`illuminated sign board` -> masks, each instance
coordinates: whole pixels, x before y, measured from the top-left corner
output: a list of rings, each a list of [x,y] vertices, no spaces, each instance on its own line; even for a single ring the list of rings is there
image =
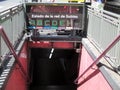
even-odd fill
[[[51,18],[62,19],[66,19],[64,18],[69,19],[78,19],[79,17],[79,15],[77,14],[63,14],[57,15],[59,14],[55,15],[57,14],[31,14],[30,17],[33,18]]]
[[[71,27],[70,28],[76,27],[80,28],[82,24],[81,25],[82,21],[81,22],[82,18],[82,13],[81,13],[83,9],[79,6],[59,5],[61,6],[49,5],[38,5],[36,6],[31,6],[31,9],[29,13],[27,14],[29,19],[29,23],[34,26],[38,28],[38,27],[41,28],[49,29],[52,28],[56,29],[60,28],[63,29]]]

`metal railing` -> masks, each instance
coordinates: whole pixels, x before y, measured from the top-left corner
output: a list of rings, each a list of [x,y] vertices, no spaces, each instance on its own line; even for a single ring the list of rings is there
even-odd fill
[[[90,69],[100,61],[102,57],[104,57],[109,50],[117,43],[118,43],[118,42],[120,39],[120,33],[107,47],[94,61],[91,65],[90,63],[90,67],[89,65],[88,68],[79,76],[78,77],[75,81],[75,83],[77,83],[81,77],[87,73]],[[87,81],[85,79],[81,82],[77,84],[81,85],[82,83],[83,82]],[[96,70],[98,69],[97,67]]]
[[[26,78],[27,76],[25,69],[24,70],[23,66],[20,61],[19,58],[14,49],[7,36],[5,32],[4,33],[4,29],[0,26],[0,34],[5,42],[5,43],[10,51],[13,55],[15,59],[15,60],[23,73]]]
[[[21,36],[23,31],[25,28],[25,21],[24,8],[22,4],[18,5],[17,5],[4,11],[0,12],[0,25],[5,29],[5,33],[6,33],[9,39],[13,46],[14,45],[15,45],[17,41]],[[0,54],[1,58],[2,58],[9,52],[9,50],[6,45],[3,39],[3,37],[2,39],[0,35]],[[1,63],[2,61],[2,59],[0,61]]]
[[[94,45],[102,52],[107,46],[116,36],[120,34],[120,15],[110,12],[104,10],[100,10],[93,8],[89,6],[88,9],[88,39],[93,42]],[[111,65],[116,68],[120,65],[120,42],[118,42],[108,53],[105,57],[109,58],[110,60]]]

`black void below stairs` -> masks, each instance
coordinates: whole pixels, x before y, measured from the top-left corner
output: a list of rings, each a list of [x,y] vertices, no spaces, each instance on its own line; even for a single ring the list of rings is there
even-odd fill
[[[31,50],[31,58],[30,67],[29,72],[30,70],[30,76],[32,80],[31,84],[30,85],[29,90],[77,90],[77,88],[75,84],[73,84],[74,79],[77,77],[77,61],[78,61],[76,57],[77,56],[78,56],[75,52],[74,50],[54,50],[54,51],[53,55],[51,59],[49,59],[49,55],[51,51],[51,49],[43,49],[37,50],[39,49],[33,49],[35,50]]]
[[[48,85],[44,86],[38,86],[34,87],[36,86],[33,87],[32,86],[30,90],[77,90],[76,87],[76,86],[71,85],[73,86],[69,85],[65,85],[61,86],[57,85],[51,86],[53,85],[49,86]]]

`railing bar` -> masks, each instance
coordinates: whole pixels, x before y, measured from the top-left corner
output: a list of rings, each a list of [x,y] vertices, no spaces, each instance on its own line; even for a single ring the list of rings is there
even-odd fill
[[[80,78],[90,69],[93,65],[97,64],[102,57],[104,57],[107,52],[120,40],[120,33],[110,44],[109,46],[108,44],[108,46],[101,54],[89,67],[79,76],[78,77],[74,82],[77,83]]]
[[[0,33],[2,36],[6,44],[12,53],[15,58],[15,59],[17,63],[21,69],[21,70],[26,77],[27,75],[21,63],[18,58],[17,54],[16,54],[14,49],[13,48],[11,44],[4,31],[2,27],[0,27]]]
[[[109,11],[103,10],[98,9],[93,7],[89,5],[87,7],[89,8],[87,9],[93,12],[97,12],[96,11],[100,13],[104,13],[109,15],[113,15],[112,16],[120,18],[120,15],[118,14],[113,13]]]

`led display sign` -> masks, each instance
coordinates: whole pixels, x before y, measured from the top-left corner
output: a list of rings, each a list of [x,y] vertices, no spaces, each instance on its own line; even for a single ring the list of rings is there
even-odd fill
[[[50,18],[63,19],[78,19],[79,18],[79,14],[62,14],[58,15],[54,14],[31,14],[30,17],[33,18]]]
[[[68,5],[62,6],[63,5],[59,6],[53,6],[45,5],[47,6],[43,5],[40,5],[36,6],[32,6],[30,12],[29,14],[28,12],[29,22],[30,24],[36,27],[48,29],[52,28],[56,29],[60,28],[63,29],[67,27],[72,27],[73,29],[74,25],[76,27],[80,27],[81,25],[80,26],[81,21],[80,19],[81,15],[80,10],[83,10],[78,6],[66,6]]]

